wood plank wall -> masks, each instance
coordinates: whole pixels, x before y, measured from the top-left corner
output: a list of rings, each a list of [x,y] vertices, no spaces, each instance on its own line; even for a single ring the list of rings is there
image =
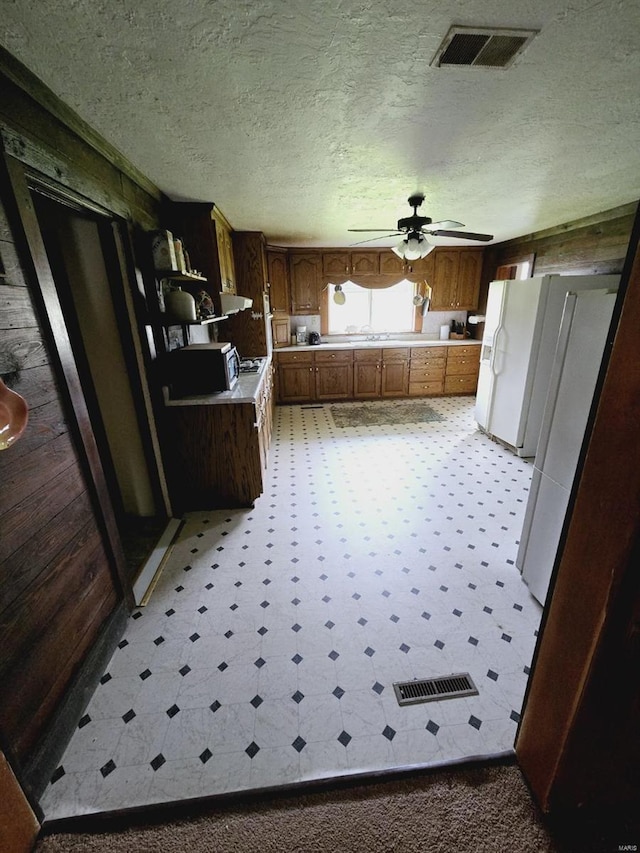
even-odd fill
[[[29,264],[23,264],[25,248],[16,246],[16,221],[6,214],[14,209],[9,186],[0,186],[0,271],[0,351],[0,371],[30,405],[29,425],[23,437],[0,456],[0,634],[3,646],[0,661],[0,741],[22,783],[32,792],[41,790],[48,780],[31,778],[29,764],[38,754],[38,768],[46,768],[41,755],[43,741],[51,741],[50,727],[89,654],[123,600],[104,541],[80,446],[46,325],[38,310],[37,283],[28,280]],[[52,94],[36,99],[17,85],[15,65],[5,77],[0,54],[0,132],[4,146],[15,157],[34,169],[144,230],[157,226],[161,195],[109,158],[107,147],[101,153],[57,117]],[[39,100],[48,100],[53,113],[40,106]]]
[[[558,274],[566,275],[621,274],[638,204],[635,202],[561,225],[553,228],[520,237],[516,239],[487,247],[484,256],[478,313],[483,314],[486,304],[489,283],[494,280],[499,267],[512,265],[534,255],[533,275]],[[477,337],[482,337],[483,325],[475,327]]]

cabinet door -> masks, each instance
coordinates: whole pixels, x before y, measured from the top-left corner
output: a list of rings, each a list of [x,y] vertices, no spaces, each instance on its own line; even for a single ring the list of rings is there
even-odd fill
[[[380,252],[379,259],[379,265],[380,273],[387,274],[402,274],[404,271],[404,264],[403,260],[390,250]]]
[[[382,374],[381,365],[381,360],[370,362],[360,362],[356,361],[354,365],[354,382],[353,397],[356,399],[363,399],[380,397],[381,391],[381,378]]]
[[[272,320],[272,335],[274,347],[279,347],[288,346],[290,343],[291,329],[289,315],[276,315]]]
[[[315,367],[316,393],[315,399],[324,400],[351,399],[353,391],[353,367],[351,363],[339,363],[335,364],[320,364]]]
[[[373,274],[378,274],[380,270],[379,261],[379,252],[367,252],[364,251],[360,252],[351,252],[351,273],[355,276]]]
[[[460,253],[456,299],[456,308],[470,310],[477,310],[479,294],[483,255],[483,250],[461,250]]]
[[[316,254],[291,254],[290,259],[290,275],[292,314],[305,314],[318,313],[320,309],[319,290],[319,274],[320,256]]]
[[[292,403],[309,401],[315,398],[315,376],[313,364],[280,364],[279,366],[279,401]]]
[[[348,277],[351,271],[351,259],[350,252],[334,252],[330,253],[326,252],[322,252],[322,271],[325,276],[337,276],[342,281]]]
[[[285,252],[275,252],[268,249],[267,254],[268,276],[270,287],[270,303],[271,309],[274,314],[283,313],[288,314],[290,311],[290,295],[287,256]]]
[[[434,274],[435,260],[436,252],[434,251],[425,257],[412,261],[408,265],[408,272],[412,273],[416,276],[427,279],[430,284]]]
[[[432,310],[451,310],[455,305],[459,263],[459,250],[454,250],[436,251],[434,262]]]
[[[407,361],[395,360],[390,362],[383,361],[382,368],[382,382],[381,393],[383,397],[398,396],[405,396],[408,391],[408,365]]]

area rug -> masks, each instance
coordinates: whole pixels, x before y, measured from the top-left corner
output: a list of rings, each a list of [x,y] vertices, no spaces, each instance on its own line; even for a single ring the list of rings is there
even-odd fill
[[[330,412],[336,426],[340,428],[370,426],[415,424],[420,423],[439,422],[445,419],[426,402],[383,401],[361,404],[345,403],[330,406]]]

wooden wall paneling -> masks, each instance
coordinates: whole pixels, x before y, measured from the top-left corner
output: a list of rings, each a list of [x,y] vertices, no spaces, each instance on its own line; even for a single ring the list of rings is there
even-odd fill
[[[235,344],[241,356],[246,357],[263,356],[267,354],[267,321],[263,314],[264,308],[263,298],[267,288],[267,274],[265,240],[261,232],[235,232],[232,236],[236,274],[236,289],[238,294],[253,299],[253,305],[251,309],[241,311],[231,316],[223,324],[218,334],[221,340],[227,336]]]
[[[34,282],[38,282],[42,308],[45,313],[66,386],[65,391],[69,395],[70,407],[74,413],[88,469],[94,489],[115,575],[114,579],[127,601],[133,606],[132,590],[127,578],[126,565],[102,466],[69,340],[65,320],[57,293],[30,193],[24,168],[18,161],[5,155],[1,177],[8,201],[15,200],[15,225],[18,236],[25,243],[24,261],[30,267]]]

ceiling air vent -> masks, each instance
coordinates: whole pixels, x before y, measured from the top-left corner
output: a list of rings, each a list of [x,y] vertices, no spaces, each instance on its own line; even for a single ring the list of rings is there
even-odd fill
[[[507,68],[522,51],[538,32],[537,30],[504,29],[489,29],[454,26],[450,29],[430,64],[436,67],[450,67],[469,66],[491,68]]]

